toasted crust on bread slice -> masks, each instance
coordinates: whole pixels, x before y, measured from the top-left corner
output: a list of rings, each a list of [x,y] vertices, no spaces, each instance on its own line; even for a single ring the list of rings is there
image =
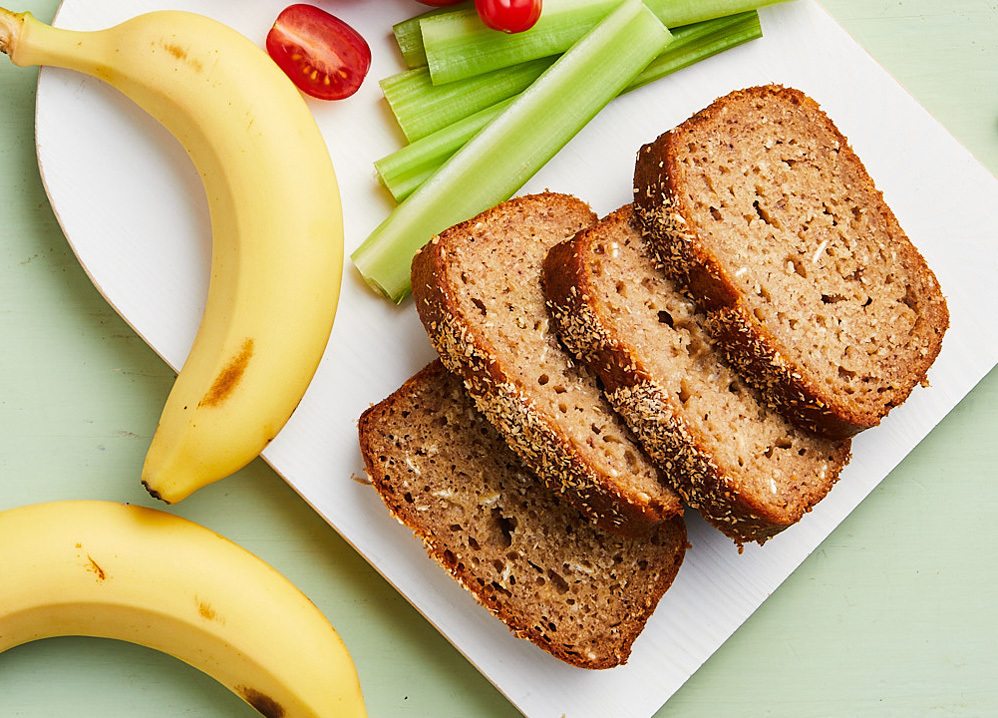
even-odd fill
[[[577,510],[543,486],[477,411],[458,378],[434,361],[382,402],[365,411],[359,422],[360,447],[372,482],[390,511],[422,540],[429,555],[515,633],[572,665],[596,670],[626,663],[633,643],[680,568],[687,548],[685,525],[679,516],[664,522],[646,538],[629,539],[606,532],[584,519]]]
[[[712,345],[695,304],[658,266],[628,205],[550,250],[544,269],[544,284],[556,326],[565,344],[600,376],[611,404],[623,417],[684,499],[709,521],[740,544],[749,541],[762,543],[799,520],[830,490],[849,457],[849,442],[815,437],[767,407],[755,389],[745,383]]]
[[[682,503],[604,397],[595,375],[565,352],[549,322],[540,280],[542,262],[549,248],[597,219],[586,203],[568,195],[547,193],[511,199],[434,237],[412,260],[412,288],[417,311],[445,366],[462,377],[479,410],[492,422],[517,454],[551,487],[602,527],[622,535],[639,536],[682,511]]]
[[[710,331],[733,365],[787,416],[813,431],[831,437],[848,437],[877,424],[920,383],[939,352],[949,313],[937,279],[906,235],[849,142],[814,101],[796,89],[771,85],[732,92],[638,151],[634,177],[634,201],[637,212],[663,263],[682,280],[710,314]]]

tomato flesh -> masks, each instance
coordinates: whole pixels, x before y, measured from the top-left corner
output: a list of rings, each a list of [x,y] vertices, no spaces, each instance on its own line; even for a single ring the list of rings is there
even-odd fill
[[[529,29],[536,23],[540,16],[542,8],[542,0],[475,0],[475,7],[483,23],[493,29],[509,33],[518,33]]]
[[[371,65],[371,52],[368,44],[358,32],[345,22],[317,7],[305,4],[295,4],[284,9],[276,19],[266,38],[266,49],[269,55],[303,93],[322,100],[336,100],[348,97],[358,91]]]

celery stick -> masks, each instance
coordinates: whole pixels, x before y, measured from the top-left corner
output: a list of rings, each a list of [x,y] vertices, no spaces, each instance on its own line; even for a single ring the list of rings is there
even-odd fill
[[[745,12],[690,24],[673,30],[674,40],[665,51],[655,59],[628,85],[625,92],[631,91],[724,51],[762,37],[762,26],[756,9]]]
[[[406,139],[412,142],[487,107],[523,91],[549,67],[557,58],[541,58],[437,87],[431,83],[427,68],[416,68],[384,78],[380,83],[384,95]]]
[[[438,131],[401,148],[374,163],[380,181],[392,194],[397,201],[404,199],[477,132],[497,116],[511,102],[512,98],[487,108],[467,118],[460,119]],[[757,11],[750,11],[745,13],[696,23],[673,30],[673,40],[665,50],[656,58],[625,88],[626,92],[673,73],[703,59],[762,36],[762,30]]]
[[[412,69],[383,79],[381,85],[391,109],[408,142],[413,142],[501,100],[519,93],[555,59],[553,55],[439,85],[434,84],[427,68]],[[647,0],[646,4],[653,3],[652,10],[663,14],[667,8],[678,4],[680,0]],[[679,18],[690,15],[693,10],[687,9],[682,12],[673,12],[673,16]],[[744,4],[748,2],[758,4],[761,0],[723,0],[729,4],[735,1]],[[568,14],[574,18],[588,19],[576,10]],[[604,11],[605,6],[589,5]],[[619,2],[619,0],[598,0],[602,2]],[[549,4],[545,4],[545,12],[549,11]],[[584,4],[595,0],[582,0]]]
[[[385,188],[389,190],[397,202],[402,201],[427,179],[448,159],[477,133],[494,119],[512,103],[515,98],[511,97],[460,120],[401,148],[374,163],[380,181]]]
[[[420,26],[431,78],[434,84],[442,84],[545,56],[561,53],[617,4],[617,0],[544,0],[541,17],[533,28],[522,33],[508,34],[491,30],[482,23],[472,8],[421,19]],[[667,27],[674,28],[692,23],[738,13],[782,1],[778,0],[645,0],[648,6]]]
[[[420,22],[423,18],[474,7],[471,1],[454,6],[438,7],[393,25],[393,33],[406,66],[410,69],[427,65],[420,26]]]
[[[393,33],[406,66],[411,69],[426,65],[425,50],[423,46],[420,28],[420,20],[429,13],[425,13],[393,25]]]
[[[672,36],[640,0],[622,0],[618,7],[571,48],[499,116],[476,135],[423,184],[394,210],[350,257],[368,284],[393,302],[401,302],[410,290],[410,264],[415,252],[436,233],[510,197],[666,47]]]
[[[428,65],[434,84],[441,84],[525,61],[526,57],[509,56],[512,47],[516,52],[529,53],[534,59],[562,53],[604,17],[618,4],[619,0],[545,0],[541,15],[534,27],[522,33],[508,34],[489,29],[480,19],[473,7],[421,20],[420,25]],[[482,51],[495,58],[493,67],[487,67],[483,59],[471,56]],[[515,38],[510,42],[504,38]]]

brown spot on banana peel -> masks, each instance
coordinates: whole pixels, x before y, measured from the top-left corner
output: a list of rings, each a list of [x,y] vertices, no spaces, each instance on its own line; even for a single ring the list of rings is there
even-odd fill
[[[244,686],[238,686],[235,690],[242,698],[261,714],[267,718],[283,718],[286,714],[284,708],[272,698],[252,688]]]
[[[214,608],[208,602],[196,599],[197,608],[199,615],[206,620],[223,622],[218,615]]]
[[[166,42],[162,42],[161,46],[179,61],[187,63],[196,73],[201,73],[204,68],[203,64],[195,58],[191,58],[185,48],[179,45]]]
[[[89,564],[86,569],[95,574],[100,581],[106,580],[107,576],[105,572],[88,553],[87,558]]]
[[[222,404],[232,392],[244,374],[247,366],[253,355],[254,347],[254,342],[252,338],[246,338],[238,354],[232,358],[216,378],[207,392],[200,401],[198,406],[214,407]]]

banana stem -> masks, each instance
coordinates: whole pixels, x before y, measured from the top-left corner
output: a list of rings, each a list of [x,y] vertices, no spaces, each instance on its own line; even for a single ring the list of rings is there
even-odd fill
[[[9,55],[13,55],[13,50],[22,28],[24,14],[15,14],[3,8],[0,8],[0,52]]]

